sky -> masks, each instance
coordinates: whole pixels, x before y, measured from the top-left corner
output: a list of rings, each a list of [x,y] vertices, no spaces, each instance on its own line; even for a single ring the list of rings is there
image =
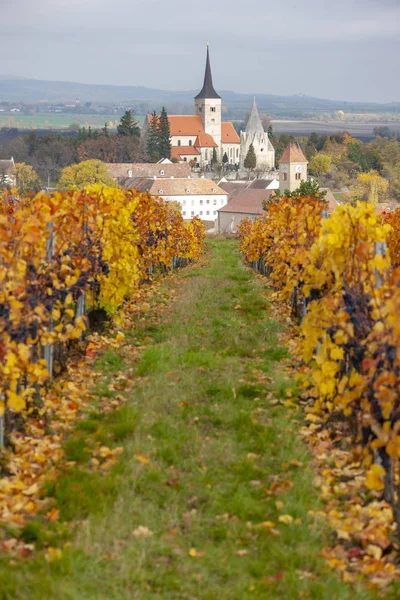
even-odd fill
[[[400,0],[82,0],[0,0],[0,74],[40,79],[141,86],[170,90],[199,90],[202,85],[205,57],[205,44],[209,39],[214,86],[220,92],[224,90],[254,94],[261,93],[284,95],[300,94],[337,100],[383,102],[400,101]]]

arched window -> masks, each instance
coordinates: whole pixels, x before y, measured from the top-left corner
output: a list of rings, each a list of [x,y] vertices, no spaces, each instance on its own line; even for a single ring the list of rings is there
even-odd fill
[[[181,140],[178,140],[178,146],[181,146]]]
[[[192,140],[189,140],[189,146],[192,146]]]

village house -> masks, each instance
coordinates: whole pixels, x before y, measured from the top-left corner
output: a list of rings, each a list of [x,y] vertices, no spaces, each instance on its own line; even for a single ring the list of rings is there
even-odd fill
[[[176,201],[181,207],[182,214],[185,219],[190,219],[195,216],[199,217],[202,221],[215,221],[217,217],[217,210],[225,206],[227,202],[228,194],[213,181],[205,178],[130,178],[125,180],[124,185],[131,189],[135,189],[140,192],[147,192],[153,196],[157,196],[167,201]]]
[[[12,187],[16,185],[15,164],[13,157],[9,160],[0,160],[0,185],[4,186],[5,185]]]

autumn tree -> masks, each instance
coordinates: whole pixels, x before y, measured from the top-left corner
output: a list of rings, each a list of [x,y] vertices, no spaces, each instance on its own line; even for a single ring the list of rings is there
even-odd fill
[[[249,149],[245,158],[244,163],[244,167],[250,171],[254,170],[256,168],[257,162],[256,156],[253,144],[250,144]]]
[[[37,193],[42,188],[41,183],[39,175],[37,174],[31,166],[24,163],[16,163],[15,166],[16,183],[21,195],[25,195],[30,192]]]
[[[117,128],[118,135],[127,136],[135,136],[140,137],[140,129],[138,123],[134,118],[134,114],[132,109],[128,109],[121,118],[119,124]]]
[[[314,156],[309,163],[309,171],[313,174],[317,176],[324,175],[328,172],[331,166],[332,161],[331,157],[323,153],[319,153]]]
[[[376,206],[386,193],[388,189],[389,183],[385,178],[381,177],[377,171],[372,170],[368,173],[359,173],[355,182],[350,188],[349,192],[346,195],[346,199],[352,203],[358,200],[363,200],[368,202],[375,206]]]
[[[83,162],[64,168],[57,186],[57,189],[61,191],[72,189],[80,189],[90,184],[101,183],[113,187],[116,185],[114,179],[109,175],[105,164],[98,160],[88,160]]]
[[[159,152],[160,158],[170,159],[171,155],[171,139],[170,126],[168,116],[165,107],[162,108],[159,120],[159,126],[158,130],[159,140]]]

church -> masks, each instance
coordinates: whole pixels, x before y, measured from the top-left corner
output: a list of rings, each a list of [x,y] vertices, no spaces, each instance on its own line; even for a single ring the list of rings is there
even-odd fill
[[[256,154],[257,162],[256,170],[272,171],[275,166],[275,151],[262,125],[255,101],[245,130],[239,137],[231,122],[222,122],[222,99],[214,89],[211,70],[209,47],[207,43],[206,63],[203,87],[194,99],[194,115],[168,115],[171,137],[171,159],[175,159],[179,162],[189,162],[204,167],[211,163],[214,154],[219,162],[225,162],[242,167],[249,148],[252,142]],[[144,124],[144,136],[148,129],[151,117],[149,114]]]

